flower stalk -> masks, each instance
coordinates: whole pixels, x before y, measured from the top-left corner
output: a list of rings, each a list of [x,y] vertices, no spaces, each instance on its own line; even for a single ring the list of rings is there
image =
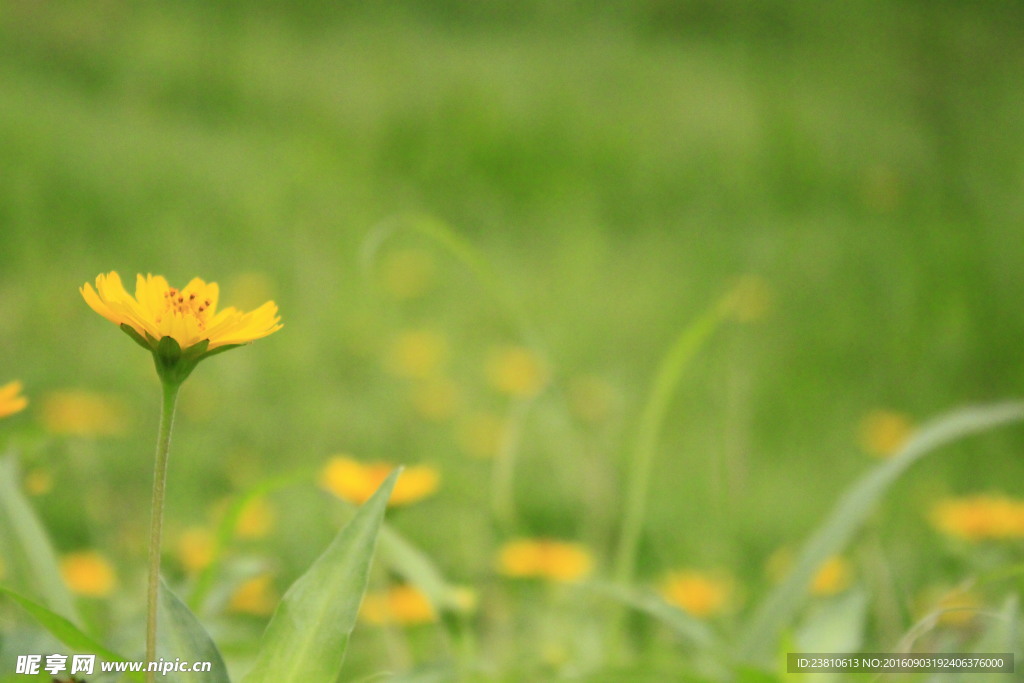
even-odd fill
[[[157,610],[159,591],[162,528],[167,469],[171,436],[177,397],[181,383],[163,379],[162,384],[163,393],[154,468],[148,560],[146,643],[146,660],[150,662],[156,661]],[[149,671],[146,675],[146,683],[153,683],[155,672]]]

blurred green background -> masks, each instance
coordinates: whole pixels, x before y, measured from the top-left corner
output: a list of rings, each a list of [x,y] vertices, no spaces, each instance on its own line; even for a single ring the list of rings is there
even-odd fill
[[[393,519],[453,580],[475,586],[489,581],[496,543],[510,533],[580,539],[607,573],[637,419],[658,360],[680,329],[748,275],[761,281],[770,305],[757,323],[722,329],[685,380],[660,443],[639,565],[642,582],[676,566],[724,567],[757,595],[769,554],[806,536],[841,490],[872,463],[858,443],[859,421],[873,409],[901,412],[917,423],[957,405],[1010,398],[1021,393],[1024,277],[1024,10],[1012,3],[748,1],[292,3],[104,2],[2,2],[0,14],[0,382],[21,379],[31,400],[55,388],[78,387],[125,396],[135,421],[128,434],[90,446],[91,475],[75,468],[72,446],[42,437],[34,407],[2,426],[23,436],[28,464],[52,469],[58,486],[36,504],[61,550],[99,546],[118,559],[125,585],[140,584],[143,546],[111,539],[141,533],[147,504],[158,387],[149,358],[86,306],[75,289],[101,272],[158,273],[181,285],[194,276],[221,282],[224,303],[277,300],[285,327],[273,337],[203,364],[185,386],[170,470],[169,525],[202,524],[212,503],[272,475],[319,467],[333,452],[441,468],[441,493]],[[452,423],[474,410],[508,411],[511,402],[487,389],[483,367],[493,346],[525,343],[507,313],[453,254],[413,232],[397,232],[369,263],[360,258],[375,227],[409,212],[442,220],[484,256],[532,321],[553,381],[525,415],[516,473],[517,522],[497,532],[488,517],[490,464],[461,455]],[[1020,429],[976,437],[914,471],[880,510],[864,542],[891,573],[897,592],[966,576],[970,565],[927,526],[927,509],[941,496],[990,491],[1021,495]],[[396,334],[423,327],[444,334],[461,401],[449,420],[427,420],[411,407],[406,383],[388,374],[382,354]],[[279,495],[279,526],[269,547],[283,589],[337,528],[332,502],[306,489]],[[421,297],[392,296],[379,264],[403,252],[428,258],[430,287]],[[610,391],[607,409],[596,422],[572,422],[562,398],[575,379],[597,376]],[[353,654],[354,670],[372,674],[387,657]]]

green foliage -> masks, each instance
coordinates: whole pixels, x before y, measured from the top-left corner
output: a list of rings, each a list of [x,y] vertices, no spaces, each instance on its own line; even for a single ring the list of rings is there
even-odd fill
[[[1024,387],[1020,164],[1024,143],[1018,76],[1024,69],[1021,10],[1006,3],[653,0],[605,5],[540,2],[255,3],[14,3],[0,11],[0,349],[0,381],[23,379],[29,409],[0,421],[0,440],[17,443],[20,467],[0,462],[0,558],[5,586],[117,652],[138,649],[139,525],[144,523],[156,406],[150,362],[84,306],[75,289],[101,271],[162,273],[180,284],[197,275],[220,282],[225,305],[254,288],[280,303],[285,329],[246,353],[228,354],[191,375],[182,392],[168,502],[164,570],[217,641],[231,670],[245,671],[257,656],[261,617],[235,612],[231,596],[241,581],[262,572],[281,588],[302,574],[347,513],[310,482],[329,454],[438,466],[443,484],[435,497],[389,515],[370,589],[412,582],[440,613],[437,625],[367,624],[352,631],[344,679],[468,680],[787,681],[772,657],[810,629],[871,647],[1019,647],[1020,544],[947,538],[927,525],[936,501],[988,491],[1023,497],[1020,430],[998,430],[950,445],[903,477],[907,456],[875,465],[858,448],[858,420],[878,408],[903,413],[913,423],[957,405],[1004,400]],[[503,577],[494,568],[500,544],[518,535],[577,540],[594,556],[593,591]],[[121,434],[67,436],[47,428],[47,392],[72,387],[103,390],[129,407]],[[756,325],[684,341],[679,332],[746,273],[762,277],[771,293],[768,314]],[[662,573],[682,568],[719,569],[735,578],[735,600],[724,613],[699,621],[654,594]],[[491,348],[522,343],[551,365],[550,385],[528,401],[496,393],[483,376]],[[408,382],[385,371],[391,338],[413,328],[442,334],[448,351],[439,377]],[[100,550],[117,569],[117,591],[108,599],[69,596],[54,555],[83,548]],[[825,598],[805,594],[820,558],[841,548],[855,569],[849,592]],[[397,296],[386,286],[394,256],[413,251],[428,262],[428,287],[418,296]],[[241,510],[260,492],[273,492],[277,527],[257,539],[235,535]],[[6,597],[0,606],[3,656],[45,627]],[[464,456],[464,427],[482,415],[500,424],[497,461]],[[178,558],[182,529],[214,533],[213,561],[197,571]],[[766,558],[807,536],[787,579],[777,587],[765,573]],[[628,606],[629,656],[621,657],[597,623]],[[423,416],[417,400],[439,386],[453,390],[448,416]],[[942,592],[974,585],[979,604],[947,615]],[[476,611],[452,613],[456,585],[477,598]],[[583,408],[577,389],[590,379],[606,390]],[[25,474],[50,476],[52,486],[29,491]],[[636,511],[622,533],[625,497]],[[753,666],[736,666],[737,643]],[[650,374],[671,347],[655,385]]]
[[[209,662],[212,669],[208,672],[189,672],[185,674],[169,673],[161,676],[163,680],[178,681],[198,681],[202,683],[230,683],[227,670],[220,653],[209,635],[195,616],[161,579],[158,618],[158,631],[157,654],[165,660],[172,661],[179,659],[184,662]]]
[[[50,609],[77,622],[78,618],[74,602],[61,577],[56,557],[49,537],[19,487],[20,475],[16,458],[12,452],[0,457],[0,531],[0,546],[4,551],[2,556],[6,565],[32,593],[42,598]]]
[[[101,643],[91,636],[81,630],[66,618],[54,612],[42,605],[5,587],[0,586],[0,593],[14,602],[31,615],[36,622],[62,643],[72,649],[93,654],[109,662],[122,662],[126,661],[124,657],[108,649]],[[138,674],[126,674],[135,680],[142,680],[142,676]]]
[[[288,590],[267,627],[259,648],[259,655],[249,674],[244,679],[245,683],[279,682],[286,683],[314,680],[334,680],[338,676],[350,634],[355,626],[359,606],[366,588],[378,534],[387,502],[401,470],[396,469],[342,530],[315,563]]]

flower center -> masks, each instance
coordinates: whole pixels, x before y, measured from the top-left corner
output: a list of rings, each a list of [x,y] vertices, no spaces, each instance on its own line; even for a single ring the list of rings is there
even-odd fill
[[[165,307],[164,305],[163,315],[170,314],[183,318],[188,317],[194,318],[199,328],[204,330],[207,316],[212,303],[209,298],[199,298],[195,293],[169,288],[164,295]],[[162,314],[156,317],[157,324],[162,321]]]

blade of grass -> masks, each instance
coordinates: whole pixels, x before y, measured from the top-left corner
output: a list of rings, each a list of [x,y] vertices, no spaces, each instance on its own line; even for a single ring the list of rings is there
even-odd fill
[[[10,453],[0,459],[0,529],[7,544],[9,556],[4,558],[27,583],[46,603],[55,612],[66,615],[70,621],[80,621],[74,601],[61,576],[57,557],[46,531],[18,486],[20,475],[15,456]]]
[[[435,243],[452,256],[473,274],[497,303],[502,307],[524,341],[536,349],[542,348],[534,328],[524,310],[516,298],[504,285],[496,270],[482,254],[447,225],[439,220],[425,215],[406,214],[386,220],[373,229],[364,241],[362,250],[362,261],[365,269],[370,270],[380,249],[389,237],[402,230],[407,230],[422,235]]]
[[[656,595],[616,584],[604,582],[589,582],[580,584],[579,589],[594,592],[630,608],[644,613],[661,622],[679,636],[705,650],[720,650],[721,644],[717,636],[707,625],[666,602]]]
[[[878,465],[847,489],[828,516],[807,541],[787,579],[771,592],[759,606],[741,633],[737,655],[739,661],[755,662],[769,656],[779,634],[807,597],[807,588],[815,572],[826,559],[842,549],[866,519],[873,508],[894,481],[913,464],[926,455],[955,440],[1001,425],[1024,420],[1024,403],[1014,402],[963,409],[940,417],[923,426],[896,456]]]
[[[230,678],[220,653],[213,641],[198,620],[188,608],[169,588],[161,578],[160,594],[159,629],[158,653],[167,663],[177,659],[188,662],[209,662],[212,669],[208,672],[190,672],[184,676],[175,676],[170,678],[164,673],[162,680],[178,681],[182,683],[230,683]]]
[[[440,571],[428,556],[385,522],[380,529],[379,545],[382,560],[396,572],[424,593],[432,604],[440,610],[459,610],[460,606],[455,588],[445,580]]]
[[[723,320],[728,310],[724,305],[717,304],[682,330],[659,365],[651,389],[644,407],[630,461],[631,465],[613,574],[615,581],[623,587],[632,584],[638,546],[644,522],[648,493],[657,443],[671,401],[686,369]]]
[[[547,356],[544,344],[521,304],[503,282],[497,271],[486,257],[450,227],[437,219],[425,215],[405,214],[382,222],[363,240],[362,259],[364,269],[370,270],[381,248],[388,238],[404,229],[420,235],[436,244],[471,272],[503,310],[522,341],[544,360]],[[501,441],[501,447],[494,463],[491,500],[495,519],[508,532],[516,526],[514,492],[519,428],[525,420],[536,396],[517,400],[510,409]]]
[[[309,681],[335,681],[342,664],[349,636],[355,625],[359,608],[366,588],[379,530],[390,494],[401,469],[397,468],[381,485],[373,497],[362,506],[352,520],[342,529],[324,552],[303,575],[289,588],[270,621],[264,634],[257,659],[252,669],[244,679],[245,683],[305,683]]]
[[[127,661],[124,657],[108,649],[97,640],[80,629],[69,620],[46,607],[4,586],[0,586],[0,594],[4,595],[17,604],[52,635],[69,648],[82,652],[94,654],[109,662],[122,662]],[[127,673],[132,679],[141,681],[143,677],[138,673]]]

